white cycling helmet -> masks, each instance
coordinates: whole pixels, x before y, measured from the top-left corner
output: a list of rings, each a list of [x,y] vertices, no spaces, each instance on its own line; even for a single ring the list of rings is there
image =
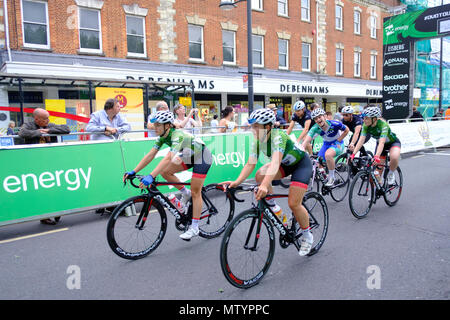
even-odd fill
[[[306,107],[304,102],[301,100],[297,100],[299,101],[296,101],[293,107],[294,112],[295,111],[298,111],[304,109]]]
[[[251,124],[256,123],[264,125],[267,124],[274,124],[276,121],[276,117],[274,113],[271,109],[265,108],[264,108],[253,111],[248,119],[248,123]]]
[[[321,108],[318,108],[314,109],[311,113],[311,118],[313,119],[319,116],[324,115],[327,113]]]
[[[378,107],[374,106],[375,107],[369,107],[364,110],[362,114],[363,117],[375,117],[379,118],[382,116],[381,111],[382,110]]]
[[[153,123],[162,123],[160,124],[168,123],[172,123],[173,125],[174,120],[174,116],[172,112],[165,110],[163,111],[158,111],[155,113],[151,115],[150,122]]]
[[[348,105],[349,106],[344,106],[341,111],[341,113],[346,114],[353,114],[354,112],[354,108],[352,106]]]

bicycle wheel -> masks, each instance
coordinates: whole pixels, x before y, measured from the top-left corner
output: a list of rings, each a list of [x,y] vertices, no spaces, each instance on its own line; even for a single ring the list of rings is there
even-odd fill
[[[207,239],[217,237],[222,234],[232,219],[234,214],[235,206],[234,200],[228,192],[224,192],[217,184],[211,184],[204,187],[205,191],[203,195],[203,205],[199,224],[200,236]]]
[[[249,288],[259,283],[269,269],[273,259],[275,248],[275,238],[273,226],[265,216],[261,219],[261,213],[254,209],[250,209],[243,212],[236,217],[230,224],[225,231],[220,250],[220,260],[222,272],[227,280],[234,286],[243,289]],[[258,228],[260,230],[258,236],[257,233]]]
[[[108,222],[107,229],[107,241],[114,253],[123,258],[133,260],[145,257],[156,249],[162,241],[165,235],[167,226],[167,216],[161,204],[147,195],[140,195],[128,199],[123,202],[113,211]]]
[[[327,234],[328,228],[329,219],[328,210],[326,203],[324,199],[319,193],[315,192],[306,193],[303,199],[303,206],[307,209],[309,216],[309,222],[311,230],[314,240],[311,251],[307,256],[311,256],[318,252],[325,240]],[[293,224],[290,230],[294,230],[299,236],[296,237],[296,246],[299,248],[301,244],[300,243],[301,238],[300,231],[300,227],[298,223],[294,217]]]
[[[370,174],[366,171],[361,171],[356,174],[350,185],[349,196],[349,203],[351,212],[356,218],[360,219],[366,216],[369,212],[373,204],[374,198],[374,191],[375,187]]]
[[[403,176],[400,167],[397,167],[397,169],[394,173],[395,177],[395,184],[391,185],[388,186],[386,182],[386,190],[383,196],[385,201],[388,206],[394,206],[398,201],[401,195],[403,184]],[[387,172],[388,170],[386,168],[385,181],[387,178]]]
[[[349,189],[351,172],[350,174],[350,168],[346,161],[345,162],[341,160],[341,161],[336,163],[335,172],[335,184],[330,192],[331,196],[334,201],[339,202],[343,200],[347,194]]]

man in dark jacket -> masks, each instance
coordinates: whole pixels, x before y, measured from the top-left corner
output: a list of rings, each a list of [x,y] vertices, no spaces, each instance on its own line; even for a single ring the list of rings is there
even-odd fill
[[[418,111],[416,106],[413,106],[413,112],[411,116],[410,115],[410,120],[413,121],[423,121],[423,117],[421,113]]]
[[[46,143],[57,142],[57,136],[49,137],[47,136],[45,137],[41,135],[46,134],[66,134],[70,133],[70,128],[66,125],[57,125],[49,122],[49,113],[44,109],[40,108],[36,108],[33,113],[34,120],[23,124],[18,134],[20,137],[24,139],[25,144],[37,144]],[[42,219],[40,223],[54,225],[59,221],[60,217],[55,217],[54,221],[50,219]]]
[[[35,144],[44,143],[57,142],[57,137],[43,137],[42,134],[66,134],[70,133],[70,128],[66,125],[57,125],[49,122],[49,113],[44,109],[40,108],[36,108],[33,113],[34,120],[23,124],[19,132],[19,136],[24,139],[25,144]]]

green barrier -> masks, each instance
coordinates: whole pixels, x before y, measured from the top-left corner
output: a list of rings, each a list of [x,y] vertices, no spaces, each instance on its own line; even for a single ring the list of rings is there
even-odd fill
[[[132,170],[142,158],[153,146],[154,140],[122,141],[58,145],[38,145],[15,149],[0,149],[0,160],[3,165],[0,171],[0,226],[14,223],[63,215],[103,207],[117,203],[139,193],[139,191],[128,184],[124,187],[122,177],[125,170]],[[251,132],[226,135],[207,135],[201,137],[213,155],[213,162],[204,184],[216,183],[237,178],[248,158],[248,152],[253,138]],[[159,159],[167,153],[168,147],[159,152],[156,159],[139,174],[148,174],[157,164]],[[191,177],[191,170],[177,174],[181,181],[189,181]],[[262,157],[257,164],[257,168],[269,160]],[[168,187],[161,187],[162,192],[173,191]],[[293,133],[298,137],[300,130]],[[255,170],[249,178],[254,178]]]

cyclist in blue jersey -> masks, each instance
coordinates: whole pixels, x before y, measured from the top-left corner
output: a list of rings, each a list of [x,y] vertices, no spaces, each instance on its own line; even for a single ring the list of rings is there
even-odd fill
[[[334,158],[340,155],[344,150],[343,140],[349,131],[349,128],[340,122],[335,120],[325,120],[325,110],[318,108],[311,111],[311,116],[316,124],[310,129],[308,134],[302,144],[302,148],[306,147],[316,135],[320,135],[323,140],[323,144],[318,154],[319,157],[325,158],[329,172],[329,174],[326,186],[333,186],[335,179],[335,163]]]
[[[298,143],[302,143],[308,132],[311,126],[312,119],[310,111],[306,107],[305,103],[300,100],[294,103],[293,108],[292,108],[294,112],[288,128],[286,132],[289,136],[292,131],[296,122],[302,126],[302,131],[297,140]],[[308,144],[305,150],[310,154],[312,154],[312,145]]]

